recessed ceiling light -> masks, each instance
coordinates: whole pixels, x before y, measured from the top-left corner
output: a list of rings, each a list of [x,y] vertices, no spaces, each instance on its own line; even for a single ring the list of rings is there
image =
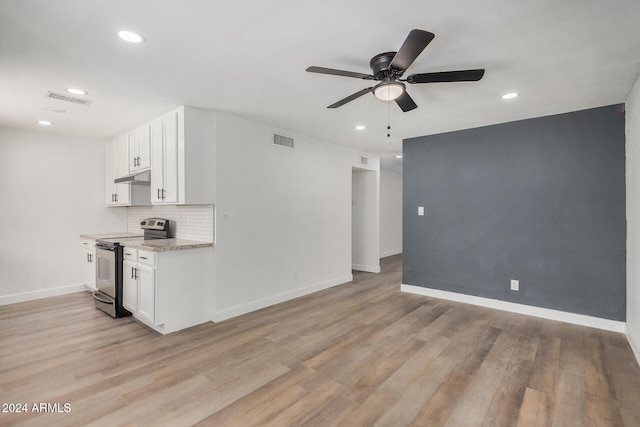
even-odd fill
[[[136,33],[130,31],[124,30],[118,32],[118,36],[122,39],[128,42],[133,43],[140,43],[144,41],[144,38],[140,35]]]
[[[43,120],[39,120],[37,123],[44,126],[51,126],[53,123],[49,121]]]
[[[66,91],[73,94],[78,95],[86,95],[89,93],[86,91],[81,89],[75,88],[67,88]]]
[[[358,130],[365,130],[366,128],[366,126],[364,125],[359,125],[355,126],[355,129]]]
[[[512,92],[513,93],[509,93],[502,95],[502,99],[510,99],[518,97],[519,95],[518,93]]]
[[[395,157],[396,159],[400,159],[404,157],[401,155],[396,155]]]

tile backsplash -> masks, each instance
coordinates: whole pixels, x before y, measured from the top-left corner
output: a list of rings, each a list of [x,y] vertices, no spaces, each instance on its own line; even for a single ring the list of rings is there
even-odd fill
[[[164,218],[170,220],[171,234],[174,237],[183,239],[214,242],[214,205],[185,205],[183,206],[139,206],[127,208],[128,222],[127,228],[129,232],[141,232],[140,223],[143,219],[150,217],[155,217]]]

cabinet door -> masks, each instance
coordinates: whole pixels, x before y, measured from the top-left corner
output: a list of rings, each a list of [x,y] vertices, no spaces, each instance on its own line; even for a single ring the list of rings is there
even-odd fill
[[[95,282],[95,249],[91,246],[87,246],[83,245],[82,252],[82,272],[83,284],[89,289],[94,290],[96,289]]]
[[[116,204],[115,199],[116,190],[114,182],[115,174],[115,161],[116,145],[115,140],[105,142],[105,178],[106,182],[105,189],[106,202],[107,206],[112,206]]]
[[[138,263],[138,290],[139,288],[138,308],[137,312],[139,317],[143,318],[154,324],[155,322],[155,269]]]
[[[151,202],[154,204],[162,203],[162,190],[164,187],[164,173],[163,132],[163,122],[162,117],[151,122],[150,126],[151,152],[151,174],[150,178],[151,182],[151,186],[150,190],[151,196]]]
[[[127,136],[128,140],[128,169],[130,173],[139,170],[138,161],[138,151],[139,137],[138,130],[133,130],[135,131],[128,132]]]
[[[151,151],[150,142],[150,124],[148,123],[138,128],[137,160],[138,169],[141,170],[149,169],[151,167],[150,160],[150,149]]]
[[[178,202],[178,185],[179,163],[178,153],[179,149],[179,112],[175,111],[166,115],[163,119],[164,125],[164,154],[165,158],[164,165],[164,195],[163,202],[174,204]]]
[[[130,183],[119,183],[115,184],[116,190],[116,206],[128,206],[131,204]]]
[[[116,179],[121,177],[129,174],[129,150],[128,137],[126,134],[116,138],[116,148],[115,169]]]
[[[116,140],[107,141],[105,144],[105,198],[107,206],[127,206],[131,204],[130,195],[130,183],[122,183],[114,184],[115,177],[116,179],[117,160],[119,142],[117,138]],[[128,153],[128,149],[124,151]]]
[[[123,260],[123,307],[132,313],[136,313],[138,310],[138,281],[136,277],[136,271],[137,263],[128,260]]]

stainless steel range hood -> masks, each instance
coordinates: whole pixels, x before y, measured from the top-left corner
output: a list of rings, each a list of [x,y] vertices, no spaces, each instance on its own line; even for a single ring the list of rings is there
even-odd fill
[[[116,183],[124,183],[129,182],[133,184],[150,185],[150,169],[145,171],[133,173],[119,178],[117,178],[113,181]]]

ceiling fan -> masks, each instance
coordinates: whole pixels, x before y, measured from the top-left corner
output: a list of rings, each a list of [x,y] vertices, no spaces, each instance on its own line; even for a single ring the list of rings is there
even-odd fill
[[[478,69],[412,74],[405,79],[401,78],[404,73],[432,40],[435,36],[434,34],[423,30],[415,29],[410,32],[398,52],[387,52],[376,55],[370,60],[371,74],[366,74],[314,66],[308,67],[305,71],[310,72],[378,81],[377,85],[363,89],[327,107],[328,108],[337,108],[370,92],[383,101],[395,101],[404,113],[418,107],[406,91],[405,83],[412,84],[451,82],[478,81],[483,77],[485,69]]]

